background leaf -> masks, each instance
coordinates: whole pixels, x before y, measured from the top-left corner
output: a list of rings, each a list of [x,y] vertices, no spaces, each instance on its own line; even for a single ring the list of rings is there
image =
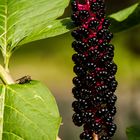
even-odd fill
[[[131,15],[133,13],[138,6],[138,3],[135,4],[127,8],[120,11],[109,16],[110,17],[116,20],[117,21],[121,22],[122,21],[128,18],[130,14]]]
[[[111,19],[111,30],[116,33],[119,32],[129,29],[139,24],[140,24],[140,3],[137,3],[131,6],[116,13],[109,16]]]
[[[69,0],[29,0],[9,0],[11,1],[4,0],[0,0],[0,44],[2,51],[4,55],[12,50],[21,43],[26,38],[26,43],[32,40],[27,41],[31,35],[33,40],[35,40],[33,38],[33,34],[38,32],[39,30],[39,35],[42,31],[43,33],[46,28],[46,37],[50,37],[47,34],[48,28],[46,27],[52,27],[53,29],[57,26],[55,25],[58,24],[60,28],[60,24],[58,21],[54,22],[51,22],[63,14],[64,10],[68,4]],[[44,38],[44,34],[39,37],[38,39],[43,38]],[[38,38],[35,36],[36,40]]]
[[[126,129],[126,133],[128,138],[128,140],[140,140],[140,126],[134,126],[130,127]]]
[[[3,126],[3,140],[52,140],[56,140],[57,135],[61,120],[55,100],[48,89],[39,82],[35,81],[30,82],[32,83],[18,85],[20,84],[18,84],[5,86],[1,89],[5,88],[5,96],[4,107]]]

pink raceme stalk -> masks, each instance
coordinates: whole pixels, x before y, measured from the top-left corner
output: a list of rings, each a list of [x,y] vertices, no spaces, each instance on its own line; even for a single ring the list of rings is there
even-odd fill
[[[77,52],[72,56],[73,62],[74,60],[75,65],[73,69],[76,75],[73,79],[74,88],[72,90],[74,96],[76,100],[72,104],[73,109],[75,112],[72,117],[75,125],[79,126],[83,126],[83,131],[80,135],[80,140],[93,140],[96,136],[96,139],[103,140],[110,140],[114,134],[116,130],[116,126],[113,122],[116,111],[115,103],[117,99],[116,95],[114,93],[116,89],[117,85],[117,81],[115,80],[115,76],[117,69],[117,67],[113,60],[114,54],[114,46],[110,42],[113,36],[109,29],[110,25],[110,21],[106,18],[105,13],[105,2],[102,0],[85,0],[85,2],[81,4],[78,0],[74,0],[70,3],[72,3],[72,7],[73,13],[71,17],[74,23],[77,28],[71,33],[75,40],[72,44],[72,48]]]

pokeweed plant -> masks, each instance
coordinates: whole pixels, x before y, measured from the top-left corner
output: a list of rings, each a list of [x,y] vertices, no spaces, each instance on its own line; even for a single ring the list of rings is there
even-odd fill
[[[57,19],[64,13],[64,9],[68,6],[70,0],[29,0],[0,0],[0,50],[1,50],[4,62],[0,66],[0,77],[1,81],[0,88],[0,140],[56,140],[61,120],[57,105],[54,98],[46,86],[42,85],[39,81],[33,81],[29,79],[25,79],[21,81],[17,84],[13,79],[10,73],[9,65],[9,61],[11,56],[17,48],[18,48],[22,45],[30,42],[51,37],[65,33],[69,31],[74,28],[73,22],[71,21],[70,17],[62,18]],[[136,3],[129,7],[118,12],[108,16],[112,23],[111,27],[111,31],[115,33],[128,29],[140,23],[140,3]],[[133,134],[135,127],[127,129],[127,134],[132,137],[129,139],[135,138],[136,135]]]

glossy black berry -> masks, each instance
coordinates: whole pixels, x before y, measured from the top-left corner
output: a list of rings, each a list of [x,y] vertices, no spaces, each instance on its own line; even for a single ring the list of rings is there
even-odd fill
[[[96,133],[97,135],[100,131],[101,133],[102,127],[103,126],[99,123],[95,122],[95,123],[90,124],[90,129]]]
[[[81,53],[83,53],[85,50],[87,46],[84,42],[80,41],[74,41],[72,44],[72,46],[76,52]]]
[[[86,72],[83,67],[79,65],[75,65],[73,69],[74,72],[79,76],[85,75],[86,73]]]
[[[82,25],[81,24],[81,23],[79,19],[79,15],[78,15],[75,13],[73,13],[71,17],[71,18],[73,21],[75,25],[76,26]]]
[[[105,13],[103,12],[98,12],[96,17],[98,18],[96,19],[101,19],[105,17]]]
[[[109,125],[108,128],[108,134],[111,138],[113,136],[117,128],[115,123],[114,125],[113,123]]]
[[[93,140],[93,138],[92,133],[91,133],[87,131],[84,132],[80,134],[80,139],[83,140]]]
[[[75,125],[80,126],[83,124],[83,120],[81,114],[80,113],[76,113],[72,115],[74,116],[72,118]]]
[[[78,11],[78,9],[76,1],[72,1],[71,4],[72,10],[74,11]]]
[[[82,79],[79,77],[74,77],[73,80],[73,84],[78,87],[81,87],[82,85]]]
[[[72,90],[72,92],[75,98],[78,99],[80,98],[80,89],[77,87],[73,87]]]
[[[92,29],[96,29],[98,27],[99,23],[97,20],[91,20],[89,23],[89,28]]]
[[[110,25],[110,21],[108,19],[104,19],[102,26],[103,24],[103,28],[108,28]]]
[[[98,39],[94,37],[92,39],[91,37],[88,41],[89,46],[94,46],[98,44]]]
[[[82,11],[79,11],[79,16],[81,20],[85,20],[86,19],[90,16],[88,11],[84,10],[80,10]]]
[[[116,107],[113,106],[112,108],[109,108],[109,111],[112,116],[114,116],[116,113]]]
[[[84,123],[88,123],[88,124],[92,122],[94,120],[94,116],[95,114],[93,112],[89,111],[87,113],[86,111],[83,115],[83,119]]]

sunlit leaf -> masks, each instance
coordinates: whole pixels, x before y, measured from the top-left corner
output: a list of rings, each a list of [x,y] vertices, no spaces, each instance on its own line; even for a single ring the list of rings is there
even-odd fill
[[[0,123],[1,129],[0,128],[1,132],[0,135],[2,136],[2,140],[56,140],[56,138],[58,134],[58,130],[60,125],[61,119],[59,115],[58,109],[54,98],[46,87],[39,82],[35,81],[30,82],[32,83],[18,85],[20,84],[18,84],[5,86],[4,85],[0,88],[2,92],[1,97],[3,97],[3,99],[0,103],[1,103],[2,109],[4,109],[3,114],[1,114],[2,120]]]
[[[26,39],[26,43],[27,41],[30,37],[33,37],[33,34],[38,32],[42,37],[40,37],[37,39],[44,38],[44,31],[48,26],[52,26],[52,28],[55,28],[57,23],[59,27],[60,25],[60,21],[56,21],[54,24],[54,20],[62,15],[65,9],[69,2],[69,0],[7,0],[0,0],[0,45],[4,56],[9,53],[25,39]],[[47,34],[47,30],[46,32],[46,37],[50,37]],[[41,33],[42,31],[43,35],[39,33]],[[34,40],[36,39],[31,38]],[[31,40],[32,39],[28,40],[31,41]]]

